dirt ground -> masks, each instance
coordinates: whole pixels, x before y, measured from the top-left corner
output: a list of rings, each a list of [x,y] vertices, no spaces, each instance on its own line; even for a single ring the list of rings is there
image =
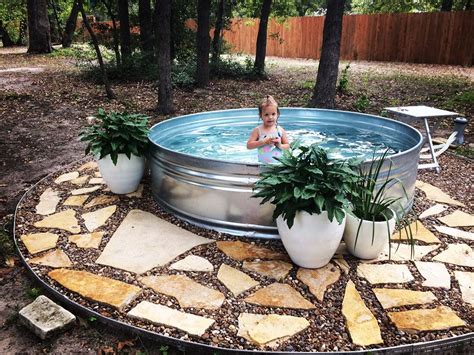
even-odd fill
[[[12,215],[21,195],[40,179],[63,166],[82,157],[84,146],[77,138],[80,130],[85,124],[85,118],[100,108],[140,112],[150,115],[152,124],[166,118],[155,113],[157,90],[152,83],[140,82],[112,84],[119,99],[111,101],[105,97],[103,87],[84,80],[77,69],[70,60],[45,56],[31,56],[26,54],[25,48],[20,47],[13,50],[0,49],[0,221],[6,235],[10,235],[12,226]],[[129,334],[120,334],[90,319],[81,319],[74,328],[49,340],[41,341],[17,323],[17,311],[30,302],[41,291],[27,276],[25,270],[15,258],[8,260],[10,268],[0,261],[0,354],[23,353],[160,353],[177,354],[181,351],[134,337]],[[398,102],[438,106],[444,95],[450,95],[461,86],[469,85],[472,91],[474,80],[474,69],[461,67],[357,62],[351,64],[351,93],[338,96],[338,108],[354,110],[358,90],[364,90],[372,98],[366,112],[379,114],[382,107]],[[213,80],[207,90],[175,90],[174,95],[176,110],[175,115],[229,108],[255,107],[264,94],[273,94],[282,106],[298,107],[306,105],[311,93],[311,85],[306,84],[315,78],[318,62],[306,60],[280,60],[270,57],[267,62],[270,79],[265,81]],[[385,81],[370,81],[373,77],[391,74],[396,78],[413,75],[426,79],[427,84],[422,80],[415,86],[395,85],[396,89],[388,94],[382,85],[391,85]],[[468,117],[474,117],[474,107],[460,103],[457,109]],[[465,137],[472,143],[472,124],[470,124]],[[443,83],[454,79],[460,83],[448,88]],[[424,173],[427,178],[436,181],[435,173]],[[451,128],[448,121],[444,126],[446,132]],[[436,78],[437,82],[433,84],[432,78]]]

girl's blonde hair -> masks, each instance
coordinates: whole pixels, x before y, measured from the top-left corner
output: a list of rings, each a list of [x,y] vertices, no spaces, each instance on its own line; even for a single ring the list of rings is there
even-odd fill
[[[274,98],[270,95],[267,95],[263,101],[259,104],[258,108],[260,117],[262,116],[263,108],[267,106],[274,106],[277,108],[277,112],[278,116],[280,115],[280,111],[278,105],[278,104]]]

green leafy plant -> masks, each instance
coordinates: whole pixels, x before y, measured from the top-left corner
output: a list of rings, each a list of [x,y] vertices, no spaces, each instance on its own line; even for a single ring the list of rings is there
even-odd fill
[[[273,215],[274,220],[281,215],[287,222],[289,229],[293,226],[295,216],[298,211],[305,211],[311,214],[319,214],[324,211],[328,211],[328,217],[331,222],[335,218],[340,224],[343,220],[345,215],[344,209],[350,204],[347,198],[351,182],[358,177],[354,170],[356,162],[352,160],[329,159],[325,150],[315,144],[308,146],[301,146],[295,141],[290,149],[285,151],[282,157],[278,158],[279,164],[268,165],[255,185],[253,197],[262,198],[261,204],[269,201],[276,206]]]
[[[26,292],[27,296],[31,299],[36,299],[39,295],[43,294],[42,293],[40,288],[33,287],[31,288],[26,290]]]
[[[363,95],[359,96],[354,104],[355,109],[360,112],[365,112],[369,106],[370,102],[369,98],[365,94],[361,94]]]
[[[134,114],[114,112],[106,113],[103,109],[99,109],[95,117],[95,122],[90,126],[81,131],[79,140],[88,142],[85,152],[87,155],[90,151],[96,157],[100,159],[110,154],[113,164],[116,165],[119,154],[125,154],[129,159],[132,155],[143,156],[147,152],[148,144],[148,116],[141,114]]]
[[[348,63],[342,71],[341,76],[338,83],[337,90],[342,93],[346,93],[348,91],[349,83],[349,75],[350,63]]]

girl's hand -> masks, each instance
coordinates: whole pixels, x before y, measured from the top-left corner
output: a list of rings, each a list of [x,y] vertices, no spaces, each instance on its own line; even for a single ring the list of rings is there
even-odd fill
[[[272,141],[273,144],[279,148],[280,148],[281,144],[281,137],[276,137],[278,138],[273,138]]]
[[[263,141],[264,145],[268,145],[273,143],[274,138],[270,137],[266,137]]]

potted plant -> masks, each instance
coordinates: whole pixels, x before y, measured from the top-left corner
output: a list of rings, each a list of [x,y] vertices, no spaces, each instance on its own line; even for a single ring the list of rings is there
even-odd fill
[[[104,180],[112,192],[119,194],[123,194],[132,192],[136,190],[143,175],[145,164],[145,157],[148,147],[148,116],[141,114],[134,114],[114,112],[106,113],[103,109],[99,109],[91,125],[85,128],[80,135],[80,140],[88,142],[85,153],[91,152],[98,161],[99,169]]]
[[[278,160],[280,164],[267,165],[255,185],[253,197],[262,198],[261,204],[269,202],[276,206],[272,217],[276,219],[279,235],[290,257],[295,264],[307,268],[318,268],[327,264],[333,256],[339,245],[344,231],[346,215],[345,209],[348,204],[347,195],[350,183],[357,177],[352,160],[332,160],[328,158],[326,151],[315,144],[309,146],[300,146],[296,142]]]

